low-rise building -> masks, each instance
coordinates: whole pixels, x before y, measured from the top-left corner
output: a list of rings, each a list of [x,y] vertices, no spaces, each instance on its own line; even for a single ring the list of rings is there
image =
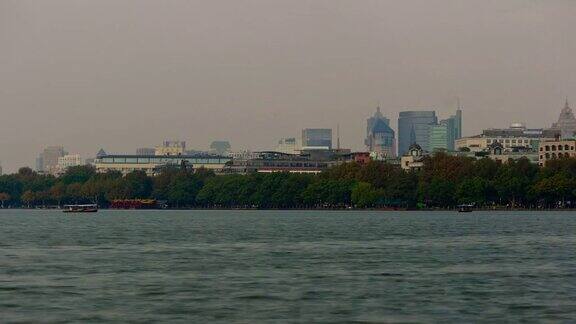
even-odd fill
[[[279,172],[302,173],[319,173],[331,167],[347,162],[355,161],[359,163],[364,163],[367,155],[369,157],[368,153],[350,153],[349,150],[327,150],[319,149],[317,150],[308,150],[304,151],[300,154],[288,154],[280,152],[271,151],[259,152],[256,158],[245,160],[233,160],[226,168],[226,172],[231,173],[246,173],[255,172],[266,173]]]
[[[476,135],[478,136],[466,137],[456,140],[456,151],[465,151],[478,152],[487,150],[490,145],[494,143],[500,143],[504,149],[509,149],[520,148],[536,150],[541,139],[540,138],[522,137],[490,137],[483,135]]]
[[[466,151],[477,152],[486,151],[491,144],[495,143],[499,143],[503,146],[504,150],[527,149],[531,149],[537,152],[540,141],[553,138],[559,135],[559,131],[552,129],[533,129],[527,128],[523,123],[512,123],[509,128],[495,129],[487,129],[483,130],[482,134],[474,136],[461,138],[456,141],[456,151]]]
[[[428,154],[423,150],[421,146],[417,144],[412,144],[409,148],[407,153],[404,154],[401,158],[401,169],[408,171],[419,171],[423,168],[424,164],[424,159]]]
[[[506,149],[500,142],[496,142],[491,144],[483,154],[475,153],[475,158],[479,159],[484,157],[489,158],[497,162],[504,164],[524,158],[534,164],[538,164],[538,152],[529,148],[524,148]]]
[[[548,161],[556,159],[565,158],[576,157],[576,140],[570,139],[563,140],[559,139],[550,140],[541,141],[538,152],[539,154],[539,162],[538,162],[540,166],[545,166]]]
[[[407,171],[420,171],[424,165],[424,161],[425,157],[441,153],[464,158],[470,158],[478,160],[486,158],[504,164],[521,159],[525,159],[534,164],[539,164],[539,157],[538,152],[528,148],[507,149],[499,142],[492,142],[485,150],[473,152],[471,151],[440,151],[429,153],[425,151],[417,144],[413,144],[410,148],[407,154],[401,157],[400,166]]]
[[[163,168],[170,167],[182,167],[194,169],[203,168],[215,171],[217,173],[222,171],[227,163],[229,163],[232,159],[228,157],[216,156],[207,156],[173,155],[160,156],[132,155],[105,155],[95,159],[94,164],[96,171],[102,173],[110,171],[118,171],[125,174],[135,171],[143,171],[150,175],[155,175],[162,171]]]

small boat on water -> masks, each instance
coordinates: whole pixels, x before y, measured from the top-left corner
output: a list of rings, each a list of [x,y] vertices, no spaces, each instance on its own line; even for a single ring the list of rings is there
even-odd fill
[[[472,212],[473,210],[474,205],[470,204],[461,204],[463,205],[458,205],[458,212]]]
[[[97,204],[84,204],[80,205],[65,205],[63,211],[65,213],[93,213],[98,211],[98,207]]]

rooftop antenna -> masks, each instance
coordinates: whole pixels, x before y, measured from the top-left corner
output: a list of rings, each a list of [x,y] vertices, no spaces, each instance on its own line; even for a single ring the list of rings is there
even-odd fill
[[[457,109],[460,110],[461,110],[461,106],[460,97],[455,98],[457,99]]]

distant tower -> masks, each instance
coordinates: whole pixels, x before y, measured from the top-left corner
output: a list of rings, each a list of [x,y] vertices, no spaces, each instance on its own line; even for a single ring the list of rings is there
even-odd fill
[[[557,122],[552,125],[552,128],[559,130],[562,138],[573,138],[576,131],[576,119],[569,105],[568,99],[566,97],[565,105],[560,114]]]
[[[377,107],[375,114],[367,120],[367,130],[365,142],[366,147],[369,152],[373,152],[380,153],[387,157],[396,157],[395,136],[395,132],[389,127],[389,120],[383,116],[379,107]]]
[[[455,119],[455,139],[460,139],[462,136],[462,108],[460,100],[460,98],[457,98],[457,107],[456,114],[453,116],[450,117]]]
[[[337,126],[337,148],[339,151],[341,147],[340,144],[340,128],[338,123]]]

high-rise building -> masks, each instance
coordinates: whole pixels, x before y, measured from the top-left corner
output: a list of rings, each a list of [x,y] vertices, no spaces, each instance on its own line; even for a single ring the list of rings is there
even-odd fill
[[[37,171],[49,173],[54,175],[58,170],[58,159],[63,156],[67,154],[67,153],[62,146],[49,146],[42,151],[36,161]]]
[[[401,156],[408,152],[409,147],[413,144],[417,144],[425,151],[429,151],[430,125],[436,125],[438,122],[435,111],[404,111],[399,113],[398,126],[398,154]]]
[[[385,157],[395,157],[396,153],[395,144],[395,132],[389,127],[389,119],[383,116],[378,106],[376,113],[371,117],[367,119],[367,124],[365,144],[369,152],[374,152]]]
[[[35,170],[38,172],[42,172],[43,170],[43,160],[42,153],[36,158],[35,163]]]
[[[562,138],[574,138],[576,131],[576,119],[573,113],[571,108],[570,108],[568,100],[566,100],[565,105],[561,112],[557,122],[552,125],[552,129],[559,130]]]
[[[332,149],[332,129],[308,128],[302,130],[302,149]]]
[[[451,116],[452,117],[449,118],[454,120],[454,124],[455,132],[454,140],[459,139],[462,137],[462,111],[459,103],[458,102],[458,107],[456,111],[456,114]]]
[[[279,140],[276,149],[277,153],[278,152],[289,154],[298,154],[300,150],[300,146],[298,144],[297,139],[293,137],[288,137],[290,138],[283,138]]]
[[[455,151],[455,146],[456,140],[462,138],[462,112],[460,108],[460,104],[458,102],[458,108],[455,114],[450,116],[448,119],[441,120],[439,124],[446,127],[446,142],[445,144],[438,142],[439,140],[437,137],[435,140],[437,144],[429,150],[433,151],[436,149],[444,149],[450,151]],[[436,129],[434,131],[438,132],[440,130]],[[438,136],[438,133],[435,135]]]
[[[453,137],[453,127],[449,124],[451,123],[443,120],[443,123],[429,126],[429,138],[428,149],[432,152],[441,150],[445,151],[449,150],[453,150],[454,146],[454,141],[449,140]],[[449,144],[452,143],[452,145]]]

